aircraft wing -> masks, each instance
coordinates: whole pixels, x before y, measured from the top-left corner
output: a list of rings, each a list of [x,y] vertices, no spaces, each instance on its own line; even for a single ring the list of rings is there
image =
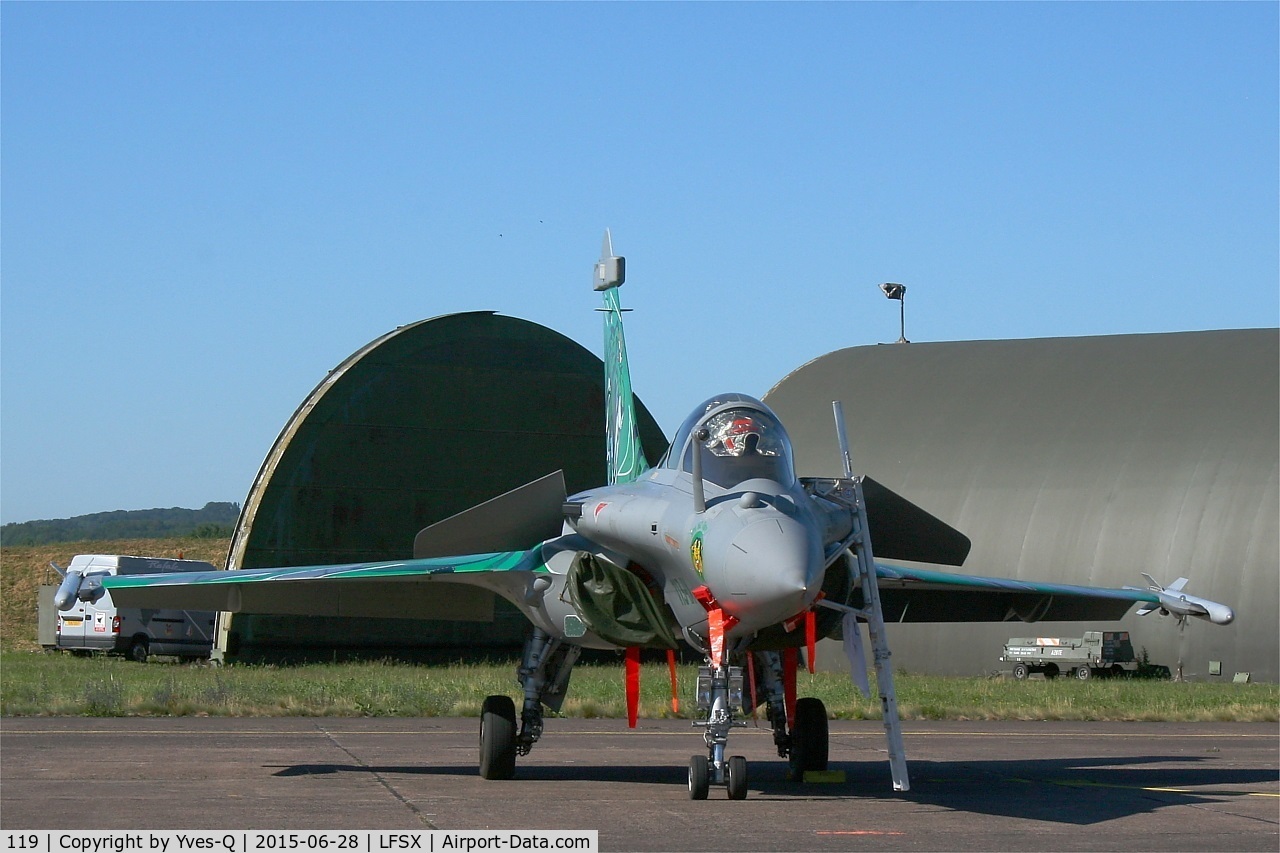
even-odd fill
[[[545,572],[539,547],[525,551],[509,551],[465,556],[337,565],[144,575],[118,575],[102,580],[117,607],[166,608],[288,615],[439,619],[487,621],[492,618],[492,592],[519,604],[531,593],[535,578]],[[438,585],[442,583],[452,585],[447,593]]]
[[[1158,593],[1147,590],[1104,588],[959,574],[935,570],[892,566],[877,562],[876,569],[884,622],[941,622],[1066,621],[1119,620],[1137,602],[1160,604]]]

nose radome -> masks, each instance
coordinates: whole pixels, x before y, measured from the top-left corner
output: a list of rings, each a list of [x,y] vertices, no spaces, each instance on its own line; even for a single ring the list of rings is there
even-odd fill
[[[771,624],[796,614],[810,602],[809,588],[820,582],[821,552],[814,538],[805,526],[786,516],[776,516],[748,525],[734,536],[727,550],[724,576],[719,584],[728,592],[719,599],[727,611],[741,619],[750,618],[759,624]]]

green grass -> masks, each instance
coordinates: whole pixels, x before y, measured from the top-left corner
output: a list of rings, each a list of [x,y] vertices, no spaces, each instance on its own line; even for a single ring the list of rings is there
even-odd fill
[[[504,692],[519,701],[514,662],[501,664],[417,665],[384,661],[283,666],[262,665],[196,666],[154,661],[143,666],[117,657],[0,651],[0,715],[177,716],[477,716],[484,696]],[[1055,681],[933,677],[902,673],[895,676],[899,706],[903,719],[1004,720],[1226,721],[1280,722],[1280,686],[1269,684],[1184,683],[1132,680]],[[562,716],[624,718],[626,714],[621,665],[581,665],[575,669]],[[822,698],[832,716],[841,719],[879,719],[879,699],[860,696],[843,673],[798,674],[798,693]],[[667,668],[662,664],[642,667],[640,715],[645,718],[691,717],[695,667],[681,666],[678,671],[680,714],[672,713]]]

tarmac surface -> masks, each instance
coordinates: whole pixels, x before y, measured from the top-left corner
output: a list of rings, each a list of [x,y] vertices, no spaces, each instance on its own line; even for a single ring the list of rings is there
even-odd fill
[[[601,851],[1012,850],[1277,851],[1280,847],[1280,734],[1275,724],[1216,724],[1005,722],[904,722],[911,790],[892,791],[882,726],[877,722],[832,722],[831,769],[846,771],[844,783],[790,783],[766,728],[737,729],[730,738],[730,751],[750,761],[748,799],[730,802],[720,787],[701,803],[688,800],[685,769],[690,755],[703,751],[700,733],[683,720],[643,720],[634,732],[617,720],[549,719],[543,740],[518,765],[515,781],[484,781],[477,774],[477,719],[297,718],[6,718],[0,721],[0,828],[17,829],[330,829],[597,829]]]

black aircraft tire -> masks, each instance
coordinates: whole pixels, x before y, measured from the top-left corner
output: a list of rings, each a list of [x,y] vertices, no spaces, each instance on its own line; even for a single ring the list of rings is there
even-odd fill
[[[708,758],[703,755],[695,755],[690,758],[688,773],[689,796],[691,800],[704,800],[708,797],[710,782],[710,764]]]
[[[1027,666],[1022,663],[1018,663],[1013,667],[1012,674],[1015,679],[1020,681],[1028,679],[1029,672]]]
[[[517,735],[514,702],[508,695],[490,695],[483,702],[481,716],[479,767],[481,777],[492,780],[511,779],[514,775],[517,748]]]
[[[726,770],[728,798],[732,800],[741,800],[746,799],[748,790],[747,773],[747,763],[744,756],[733,756],[729,758]]]
[[[821,700],[813,697],[807,697],[797,700],[791,740],[790,768],[793,781],[803,781],[804,771],[823,771],[827,770],[829,751],[828,722],[825,707]]]

